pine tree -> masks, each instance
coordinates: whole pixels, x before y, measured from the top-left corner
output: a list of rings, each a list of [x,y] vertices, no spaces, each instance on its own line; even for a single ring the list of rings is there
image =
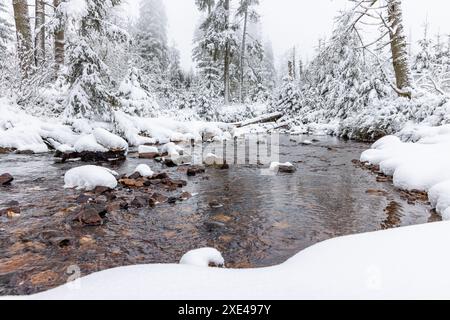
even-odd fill
[[[156,116],[156,112],[159,108],[155,97],[150,93],[149,89],[145,84],[140,71],[136,68],[132,67],[125,78],[119,86],[118,98],[120,99],[121,106],[121,110],[128,114],[135,116],[146,117]]]
[[[200,27],[203,36],[196,37],[196,49],[194,49],[194,58],[198,64],[205,63],[201,68],[208,73],[210,77],[209,81],[214,81],[215,71],[220,67],[222,71],[220,76],[223,84],[223,95],[225,104],[229,103],[231,99],[231,89],[234,85],[230,83],[236,79],[236,64],[238,61],[235,54],[238,50],[238,42],[236,33],[237,29],[237,25],[231,21],[231,9],[229,0],[218,0],[215,4],[210,13]],[[209,59],[205,59],[205,54],[209,54]],[[206,6],[209,10],[210,6]]]
[[[413,71],[418,74],[422,74],[425,73],[431,69],[432,61],[432,55],[431,51],[432,47],[432,42],[428,35],[428,31],[429,27],[428,23],[424,23],[424,33],[423,37],[419,42],[420,50],[416,56],[414,63],[412,67]]]
[[[69,55],[68,59],[69,65],[68,78],[70,87],[65,115],[68,118],[74,117],[79,118],[83,117],[95,120],[105,120],[107,121],[112,119],[112,108],[117,105],[117,100],[114,95],[108,68],[98,53],[96,46],[99,40],[106,37],[110,41],[123,41],[125,36],[117,27],[106,21],[110,9],[120,4],[120,0],[110,0],[106,1],[98,0],[86,0],[86,13],[77,24],[78,29],[77,36],[69,46]]]
[[[0,59],[4,57],[7,47],[8,42],[12,41],[13,39],[12,35],[13,33],[13,28],[12,24],[8,21],[6,17],[7,15],[7,8],[5,4],[6,3],[0,2]]]
[[[259,16],[256,11],[251,8],[254,6],[259,5],[259,0],[241,0],[240,5],[237,11],[237,16],[243,18],[243,30],[241,46],[240,61],[239,74],[240,72],[239,91],[239,97],[242,104],[244,101],[244,87],[245,69],[247,46],[248,26],[249,22],[257,23],[259,20]]]
[[[263,80],[262,85],[267,88],[268,91],[272,93],[276,86],[277,73],[275,66],[275,61],[272,44],[270,41],[266,41],[264,45],[264,56],[262,66],[262,78]]]
[[[167,18],[164,5],[162,0],[142,0],[140,8],[140,17],[137,26],[136,36],[135,36],[139,54],[143,62],[143,70],[149,74],[160,75],[166,70],[169,64],[169,51],[167,41]]]

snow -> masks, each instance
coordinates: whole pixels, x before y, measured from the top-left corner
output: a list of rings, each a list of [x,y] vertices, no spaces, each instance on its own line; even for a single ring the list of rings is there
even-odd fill
[[[98,143],[94,135],[92,133],[91,135],[87,135],[82,137],[75,143],[74,148],[77,152],[106,152],[109,150],[108,149]]]
[[[338,238],[320,243],[301,252],[281,265],[266,268],[241,270],[209,268],[187,265],[173,264],[138,265],[112,269],[93,274],[80,279],[78,283],[66,285],[28,298],[33,299],[172,299],[176,300],[197,299],[266,300],[289,299],[450,299],[450,276],[445,272],[424,272],[424,270],[450,270],[450,257],[446,253],[446,247],[450,240],[450,222],[435,223]]]
[[[212,153],[208,153],[210,154],[207,154],[204,160],[204,164],[210,166],[216,165],[220,165],[224,163],[224,160],[216,155]]]
[[[214,264],[216,266],[225,266],[225,261],[221,253],[217,249],[211,248],[202,248],[200,249],[192,250],[184,255],[180,260],[180,264],[184,265],[188,265],[200,267],[207,267],[211,264]]]
[[[93,134],[97,142],[109,150],[116,150],[114,151],[120,150],[127,151],[128,149],[128,144],[125,140],[118,136],[113,134],[106,130],[102,128],[96,128],[93,132]]]
[[[171,142],[162,146],[161,149],[162,153],[166,153],[170,156],[179,156],[183,154],[184,152],[183,148],[179,146],[172,142]]]
[[[432,127],[420,126],[412,130],[410,127],[398,134],[405,140],[416,141],[414,142],[403,142],[398,136],[388,136],[381,139],[374,144],[371,149],[364,152],[361,156],[361,161],[380,166],[380,171],[387,175],[393,176],[393,183],[398,188],[411,191],[415,190],[428,192],[432,206],[442,215],[444,219],[449,219],[450,217],[444,214],[450,207],[450,138],[448,126],[440,127]]]
[[[99,186],[106,187],[113,189],[117,186],[117,181],[115,176],[119,175],[113,171],[103,167],[96,166],[90,165],[86,165],[88,166],[83,166],[72,169],[66,172],[64,179],[65,184],[64,188],[74,188],[88,190],[92,190]]]
[[[48,152],[48,148],[37,131],[32,128],[26,128],[19,127],[15,128],[12,128],[8,130],[0,132],[0,147],[7,148],[17,149],[19,151],[31,151],[35,153],[43,153]]]
[[[270,166],[270,170],[273,171],[278,171],[280,167],[294,167],[294,165],[292,163],[288,162],[284,163],[276,162],[272,162]]]
[[[139,154],[154,153],[159,153],[159,151],[157,147],[153,146],[148,146],[142,145],[138,147],[138,152]]]
[[[144,164],[139,164],[141,165],[138,165],[134,172],[140,173],[139,174],[143,177],[150,177],[154,175],[154,173],[148,165]]]

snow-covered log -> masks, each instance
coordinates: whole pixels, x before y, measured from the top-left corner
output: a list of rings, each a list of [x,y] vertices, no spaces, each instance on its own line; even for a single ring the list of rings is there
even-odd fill
[[[270,122],[274,122],[278,120],[283,117],[283,113],[279,112],[276,112],[268,114],[262,115],[253,119],[252,119],[242,122],[234,124],[239,128],[247,126],[254,124],[265,123]]]

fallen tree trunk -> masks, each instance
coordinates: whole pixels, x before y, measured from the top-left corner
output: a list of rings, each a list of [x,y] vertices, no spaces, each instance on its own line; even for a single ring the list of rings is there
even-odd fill
[[[270,114],[262,115],[253,119],[238,123],[235,123],[235,126],[239,128],[247,126],[254,124],[264,123],[271,122],[275,122],[281,118],[283,117],[283,113],[279,112],[275,112]]]

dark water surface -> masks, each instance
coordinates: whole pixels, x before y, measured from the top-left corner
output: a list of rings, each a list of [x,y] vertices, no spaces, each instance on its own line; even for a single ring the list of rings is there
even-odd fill
[[[0,173],[10,172],[16,178],[12,186],[0,189],[0,210],[13,200],[20,202],[21,215],[14,218],[0,217],[0,295],[34,293],[65,283],[69,276],[66,272],[78,268],[83,276],[107,268],[133,264],[160,263],[175,263],[189,250],[206,246],[218,248],[223,254],[228,267],[240,268],[269,266],[283,262],[303,249],[321,241],[339,236],[428,222],[436,219],[426,203],[411,204],[389,183],[378,183],[374,174],[351,163],[370,145],[344,141],[329,137],[321,137],[312,145],[306,146],[290,140],[289,136],[282,136],[281,160],[293,162],[298,169],[295,174],[261,175],[258,166],[233,166],[228,170],[207,169],[206,174],[190,178],[175,169],[169,169],[149,160],[140,160],[131,155],[125,163],[109,166],[120,173],[130,173],[139,163],[147,163],[156,171],[167,171],[172,176],[188,180],[188,186],[182,190],[198,195],[187,201],[173,205],[166,204],[153,208],[109,212],[105,225],[97,227],[74,226],[66,218],[76,205],[75,200],[80,191],[63,189],[63,175],[69,168],[85,164],[76,163],[56,164],[52,155],[0,155]],[[49,242],[48,234],[71,240],[67,246]],[[210,208],[209,203],[214,201],[224,205],[219,208]]]

